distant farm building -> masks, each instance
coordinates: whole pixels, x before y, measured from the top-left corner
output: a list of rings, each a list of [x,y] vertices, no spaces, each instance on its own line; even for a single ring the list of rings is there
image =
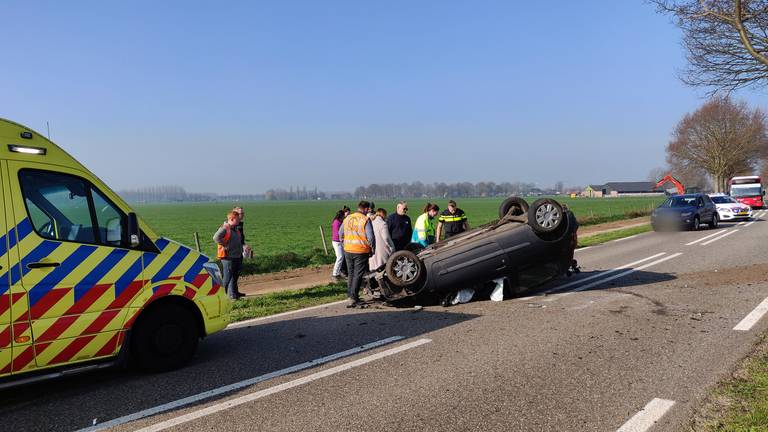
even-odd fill
[[[656,184],[653,182],[609,182],[601,185],[589,185],[582,192],[582,196],[594,198],[607,197],[638,196],[653,196],[664,195],[664,190],[655,188]]]

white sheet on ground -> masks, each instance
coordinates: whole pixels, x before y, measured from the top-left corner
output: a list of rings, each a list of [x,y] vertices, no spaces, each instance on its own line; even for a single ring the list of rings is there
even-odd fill
[[[495,286],[490,297],[491,301],[503,301],[504,297],[504,278],[494,279]]]
[[[455,296],[451,301],[451,304],[454,305],[461,303],[466,303],[472,300],[473,296],[474,296],[475,290],[471,288],[466,288],[457,292]]]

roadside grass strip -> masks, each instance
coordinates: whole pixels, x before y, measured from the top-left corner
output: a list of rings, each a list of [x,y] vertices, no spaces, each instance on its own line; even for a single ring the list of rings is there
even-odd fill
[[[675,405],[675,401],[656,398],[650,402],[640,411],[616,431],[619,432],[643,432],[649,429],[660,419]]]
[[[542,295],[546,295],[565,290],[570,287],[576,285],[609,275],[610,274],[626,269],[638,264],[657,258],[666,254],[665,252],[662,252],[631,263],[626,264],[616,268],[597,273],[597,274],[582,278],[544,291],[536,295],[518,298],[518,300],[529,300]]]
[[[379,347],[403,340],[404,336],[395,336],[376,341],[347,350],[312,360],[283,369],[220,387],[128,415],[78,430],[77,432],[93,432],[103,430],[190,405],[214,397],[228,393],[285,375],[298,372]],[[402,352],[405,346],[413,347],[418,341],[399,347]],[[419,341],[431,341],[426,338]]]
[[[319,305],[299,309],[291,310],[286,312],[270,315],[260,317],[231,323],[223,330],[231,330],[250,326],[261,321],[269,320],[304,312],[327,307],[346,303],[348,301],[346,300],[335,301],[335,302],[319,304]]]
[[[300,378],[216,404],[175,417],[138,430],[137,432],[156,432],[164,430],[241,405],[296,387],[327,377],[367,364],[431,342],[431,339],[421,339],[377,353],[337,366]]]
[[[766,298],[752,311],[741,321],[733,328],[733,330],[740,331],[747,331],[751,330],[754,325],[768,312],[768,298]]]
[[[625,240],[653,230],[650,224],[645,224],[640,226],[597,234],[586,236],[579,238],[579,250],[611,241]]]
[[[231,321],[235,322],[269,316],[273,317],[277,314],[313,306],[324,305],[346,299],[346,284],[329,284],[310,288],[276,292],[244,298],[235,302],[231,314]]]
[[[718,237],[716,237],[701,244],[703,246],[705,246],[720,240],[739,231],[738,229],[733,229]],[[749,225],[745,225],[745,227],[747,226]]]

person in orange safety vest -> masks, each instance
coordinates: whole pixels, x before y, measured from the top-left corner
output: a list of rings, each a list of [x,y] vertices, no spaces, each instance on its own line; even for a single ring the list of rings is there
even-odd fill
[[[231,299],[236,300],[245,294],[240,293],[237,284],[242,266],[242,254],[243,250],[241,233],[237,230],[240,219],[239,213],[235,211],[230,211],[227,215],[227,220],[216,232],[212,238],[217,245],[217,258],[221,260],[223,276],[223,287]]]
[[[367,201],[360,201],[356,212],[351,214],[345,218],[339,230],[339,238],[342,243],[348,270],[348,301],[347,308],[364,307],[359,298],[359,291],[365,275],[369,271],[368,260],[375,250],[375,240],[374,231],[368,215],[372,205]]]

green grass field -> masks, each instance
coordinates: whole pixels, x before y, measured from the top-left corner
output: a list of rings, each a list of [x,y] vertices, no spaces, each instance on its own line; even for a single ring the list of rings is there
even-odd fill
[[[327,262],[318,250],[322,250],[319,226],[324,227],[330,255],[332,256],[330,225],[333,215],[342,205],[354,206],[352,201],[269,201],[265,202],[239,203],[246,211],[245,228],[247,242],[253,246],[256,256],[271,261],[249,272],[268,271],[276,266],[286,268]],[[194,246],[193,233],[199,232],[202,250],[210,256],[215,256],[212,234],[224,222],[226,212],[236,203],[180,203],[176,204],[147,204],[134,206],[139,215],[161,234],[187,245]],[[660,202],[662,198],[652,197],[597,199],[563,197],[557,199],[573,210],[582,225],[626,218],[627,213],[642,212],[646,213]],[[458,206],[466,211],[472,226],[482,225],[498,218],[498,207],[502,200],[498,198],[459,199]],[[410,215],[413,220],[418,216],[426,200],[409,201]],[[375,205],[392,211],[396,203],[391,201],[378,201]],[[442,210],[448,199],[436,199]]]

